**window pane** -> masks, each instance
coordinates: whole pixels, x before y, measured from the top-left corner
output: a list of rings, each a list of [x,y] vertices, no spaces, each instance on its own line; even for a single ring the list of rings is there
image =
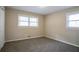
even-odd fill
[[[18,26],[28,26],[28,17],[23,16],[19,16],[18,21]]]
[[[32,18],[34,17],[30,18],[30,22],[38,22],[38,18]]]
[[[38,18],[31,17],[30,20],[30,26],[38,26]]]
[[[79,14],[74,14],[69,16],[69,20],[79,20]]]
[[[38,26],[38,23],[32,23],[31,21],[30,26]]]
[[[71,27],[79,27],[79,21],[70,21],[68,26]]]
[[[28,22],[19,22],[19,24],[17,25],[22,26],[28,26]]]
[[[22,21],[23,22],[28,21],[28,17],[20,16],[19,17],[19,21],[21,22]]]

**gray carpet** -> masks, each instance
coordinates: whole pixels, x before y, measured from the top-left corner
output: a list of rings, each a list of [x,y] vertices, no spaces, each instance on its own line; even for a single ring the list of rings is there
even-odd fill
[[[74,46],[69,45],[61,42],[57,41],[47,38],[42,37],[42,38],[29,39],[18,41],[11,42],[5,43],[5,44],[1,51],[4,52],[78,52],[79,50],[79,48]]]

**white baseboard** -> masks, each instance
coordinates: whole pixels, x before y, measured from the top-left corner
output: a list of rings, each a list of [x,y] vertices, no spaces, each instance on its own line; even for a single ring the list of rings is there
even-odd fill
[[[9,40],[5,42],[7,42],[16,41],[28,39],[41,37],[45,37],[56,40],[57,41],[58,41],[71,45],[78,47],[79,47],[79,45],[74,44],[69,42],[58,39],[56,39],[55,37],[47,36],[46,36],[42,35],[44,36],[39,36],[27,38],[22,38],[14,40]]]
[[[54,39],[54,40],[62,42],[67,44],[72,45],[76,47],[79,47],[79,45],[74,44],[69,42],[58,39],[55,38],[50,36],[46,36],[47,38]]]
[[[44,37],[43,34],[42,36],[38,36],[34,37],[26,38],[15,39],[6,41],[6,42],[10,42],[15,41],[24,40],[34,38]]]

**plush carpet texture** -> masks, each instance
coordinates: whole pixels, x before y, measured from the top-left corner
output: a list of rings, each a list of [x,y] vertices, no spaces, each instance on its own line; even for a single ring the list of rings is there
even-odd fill
[[[39,38],[27,39],[24,40],[16,41],[5,43],[4,47],[2,48],[1,52],[78,52],[79,50],[79,48],[74,46],[63,43],[55,40],[43,37]]]

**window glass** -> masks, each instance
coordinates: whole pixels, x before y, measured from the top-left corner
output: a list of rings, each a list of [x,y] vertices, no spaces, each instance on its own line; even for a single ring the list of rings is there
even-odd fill
[[[19,26],[28,26],[28,22],[19,22]]]
[[[68,17],[67,19],[68,21],[67,20],[68,24],[67,22],[68,27],[79,27],[79,14],[77,13],[73,14],[67,15]]]
[[[18,26],[32,26],[30,27],[34,26],[38,26],[38,18],[32,17],[19,16],[18,19]]]
[[[30,26],[38,26],[38,24],[36,23],[30,23]]]
[[[37,18],[36,18],[30,18],[30,22],[36,22],[37,24],[38,20]]]
[[[35,18],[31,17],[30,20],[30,26],[38,26],[38,18]]]
[[[69,20],[79,20],[79,14],[73,14],[75,15],[70,15],[69,18]]]
[[[20,16],[19,17],[19,21],[25,22],[28,21],[28,17]]]
[[[28,26],[28,17],[20,16],[19,17],[18,21],[19,19],[18,24],[20,26]]]

